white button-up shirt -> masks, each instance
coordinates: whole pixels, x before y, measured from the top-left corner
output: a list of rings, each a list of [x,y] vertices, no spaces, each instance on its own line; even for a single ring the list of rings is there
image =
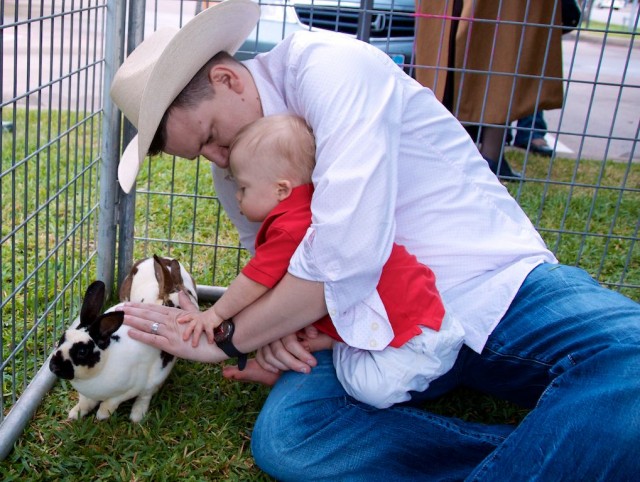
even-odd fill
[[[313,173],[312,224],[290,263],[289,273],[300,278],[324,283],[327,308],[339,334],[351,346],[366,349],[383,349],[394,336],[376,289],[381,270],[390,253],[393,241],[402,245],[435,272],[438,287],[448,309],[464,324],[466,345],[479,352],[508,307],[528,273],[541,262],[557,262],[521,208],[491,172],[464,128],[437,100],[431,92],[409,77],[380,50],[336,33],[297,32],[270,51],[244,63],[256,82],[265,116],[290,112],[304,118],[314,131],[317,147],[317,163]],[[252,251],[257,225],[240,216],[234,195],[236,186],[215,168],[216,189],[226,210],[240,232],[243,245]]]

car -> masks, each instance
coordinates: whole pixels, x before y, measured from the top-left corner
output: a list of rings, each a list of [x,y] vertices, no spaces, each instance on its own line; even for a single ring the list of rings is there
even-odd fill
[[[239,60],[250,58],[259,53],[268,51],[288,35],[298,30],[325,30],[339,32],[366,41],[385,52],[399,65],[406,68],[412,63],[415,29],[414,0],[364,0],[360,1],[346,0],[267,0],[260,0],[261,17],[258,25],[241,47],[236,55]]]
[[[623,9],[626,5],[626,1],[622,0],[601,0],[597,3],[598,8],[612,8],[616,10]]]

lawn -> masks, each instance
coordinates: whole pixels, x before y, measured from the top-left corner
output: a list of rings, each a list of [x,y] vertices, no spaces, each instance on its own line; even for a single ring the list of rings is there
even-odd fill
[[[66,415],[77,397],[68,382],[59,382],[47,396],[11,453],[0,466],[1,480],[75,480],[79,477],[93,480],[271,480],[254,465],[249,448],[251,430],[267,392],[267,388],[227,382],[220,376],[220,367],[180,361],[160,392],[153,398],[148,414],[141,424],[133,424],[127,419],[131,403],[126,403],[107,421],[97,422],[92,416],[79,421],[66,421]],[[527,182],[507,185],[561,261],[582,266],[604,283],[617,287],[636,300],[640,300],[640,253],[637,241],[640,198],[640,166],[612,162],[580,161],[529,156],[526,160],[520,151],[507,154],[515,167],[526,170]],[[150,174],[146,163],[138,183],[135,258],[154,252],[169,252],[187,262],[200,284],[227,285],[248,256],[237,248],[237,236],[215,200],[207,163],[162,158],[153,161],[154,174]],[[526,410],[462,388],[428,405],[427,409],[465,419],[486,422],[516,423],[526,415]],[[24,187],[2,181],[24,200],[27,213],[29,201]],[[25,256],[24,270],[31,273],[35,268]],[[10,220],[15,208],[9,205],[3,217]],[[66,304],[69,313],[77,309],[77,300]],[[7,151],[3,140],[3,173],[8,172],[4,162]],[[66,321],[57,319],[53,323],[59,331]],[[29,300],[19,310],[30,311]],[[14,194],[3,191],[4,199]],[[93,265],[89,261],[88,272],[93,272]],[[34,319],[31,314],[25,314],[24,319]],[[194,185],[199,197],[192,196]],[[199,220],[195,229],[191,219]],[[3,265],[12,258],[2,258]],[[41,196],[50,196],[45,189]]]

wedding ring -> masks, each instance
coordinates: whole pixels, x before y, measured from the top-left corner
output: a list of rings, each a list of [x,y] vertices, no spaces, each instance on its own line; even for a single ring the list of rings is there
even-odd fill
[[[158,334],[159,324],[158,322],[154,322],[151,326],[151,333],[155,335],[157,335]]]

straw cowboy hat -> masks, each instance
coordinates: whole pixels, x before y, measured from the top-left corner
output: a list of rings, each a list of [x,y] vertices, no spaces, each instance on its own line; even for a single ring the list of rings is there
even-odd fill
[[[217,53],[225,51],[233,55],[257,24],[260,14],[259,6],[251,0],[226,0],[201,12],[180,29],[172,28],[159,29],[141,43],[126,59],[114,76],[110,93],[115,103],[138,131],[123,153],[118,168],[118,179],[123,191],[128,193],[131,189],[164,114],[173,101],[203,65]]]

